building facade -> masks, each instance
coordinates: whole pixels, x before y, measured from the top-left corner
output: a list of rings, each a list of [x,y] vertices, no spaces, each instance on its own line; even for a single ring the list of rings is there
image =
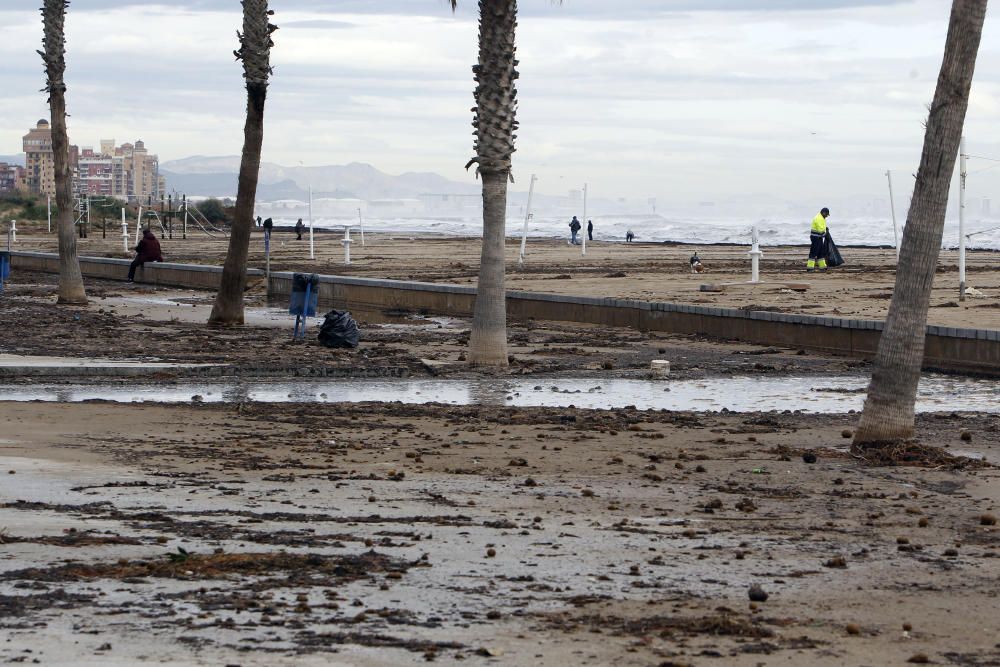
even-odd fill
[[[24,169],[18,165],[10,164],[5,162],[0,162],[0,193],[6,193],[22,189],[24,178]]]
[[[29,193],[51,196],[55,196],[54,165],[52,145],[51,129],[47,120],[41,118],[37,123],[23,138],[23,150],[25,154],[25,183]]]

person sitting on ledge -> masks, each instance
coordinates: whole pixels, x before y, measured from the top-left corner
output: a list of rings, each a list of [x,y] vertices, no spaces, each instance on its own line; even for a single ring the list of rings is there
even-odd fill
[[[134,276],[137,267],[141,266],[146,262],[160,262],[164,261],[162,256],[160,244],[158,240],[150,229],[146,228],[143,233],[143,237],[139,242],[135,249],[136,255],[129,268],[127,282],[131,283],[134,282]]]

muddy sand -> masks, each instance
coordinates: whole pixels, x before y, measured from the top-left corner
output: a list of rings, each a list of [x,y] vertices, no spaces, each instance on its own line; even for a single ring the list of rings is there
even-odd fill
[[[751,413],[380,403],[356,403],[0,403],[0,662],[49,665],[403,665],[407,664],[534,665],[884,665],[921,663],[981,666],[1000,664],[1000,528],[1000,414],[924,413],[918,419],[920,441],[966,456],[925,465],[871,466],[846,452],[857,414],[813,415],[794,411],[810,399],[777,412]],[[252,325],[222,332],[203,327],[212,295],[88,280],[91,303],[85,307],[53,306],[54,276],[20,272],[0,299],[0,353],[230,364],[235,376],[288,378],[322,369],[347,375],[472,376],[459,361],[469,333],[466,320],[388,316],[363,321],[360,349],[340,352],[290,340],[291,323],[252,293]],[[558,385],[561,378],[643,378],[653,357],[672,360],[671,379],[799,376],[864,375],[865,361],[680,336],[542,322],[518,322],[511,325],[512,374]],[[135,379],[66,377],[44,381],[128,384]],[[168,386],[184,377],[179,368],[145,378]],[[19,377],[4,382],[29,386],[40,379]]]

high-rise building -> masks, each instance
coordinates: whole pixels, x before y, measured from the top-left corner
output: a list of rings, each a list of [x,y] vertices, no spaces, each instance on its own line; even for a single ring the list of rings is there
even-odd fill
[[[54,168],[51,133],[48,121],[39,119],[35,128],[31,129],[23,138],[23,149],[26,155],[25,165],[27,186],[30,192],[37,194],[55,195],[54,178]]]
[[[78,161],[76,180],[76,191],[77,195],[108,196],[113,196],[113,158],[106,154],[96,154],[91,148],[85,146]]]

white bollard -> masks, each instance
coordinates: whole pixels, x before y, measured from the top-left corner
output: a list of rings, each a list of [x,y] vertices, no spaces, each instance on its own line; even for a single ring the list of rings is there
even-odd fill
[[[128,224],[124,219],[121,224],[122,226],[122,232],[121,236],[123,241],[123,250],[126,256],[129,254],[129,240],[130,236],[128,230]],[[124,208],[123,210],[123,216],[124,214]]]
[[[350,235],[350,228],[345,226],[345,235],[342,243],[344,246],[345,257],[344,261],[345,265],[350,265],[351,262],[350,257],[350,246],[352,242]]]
[[[11,242],[16,242],[17,229],[16,226],[16,220],[11,220],[10,226]]]
[[[763,254],[759,248],[759,241],[757,228],[755,225],[752,230],[752,246],[749,255],[751,259],[752,270],[751,283],[759,283],[759,261]]]
[[[665,378],[669,375],[670,369],[670,362],[667,360],[652,360],[650,367],[650,376],[654,379],[660,379]]]

